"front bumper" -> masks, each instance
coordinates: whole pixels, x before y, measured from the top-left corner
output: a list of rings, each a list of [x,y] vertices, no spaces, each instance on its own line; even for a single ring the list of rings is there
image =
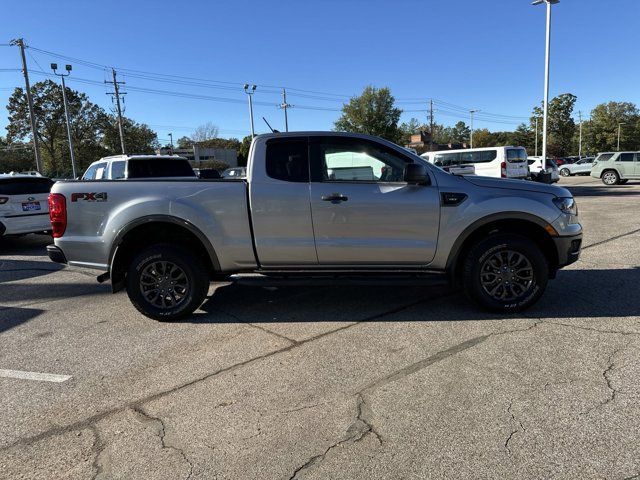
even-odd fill
[[[58,246],[54,245],[47,245],[47,253],[50,259],[56,263],[60,263],[67,264],[67,260],[63,252]]]
[[[558,256],[558,268],[561,268],[571,264],[577,261],[581,252],[582,238],[582,234],[572,236],[556,237],[553,238],[556,248]]]

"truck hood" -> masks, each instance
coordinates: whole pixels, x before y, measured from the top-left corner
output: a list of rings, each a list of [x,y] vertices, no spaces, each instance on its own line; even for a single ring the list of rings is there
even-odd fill
[[[491,177],[473,176],[465,176],[462,178],[479,187],[492,188],[533,192],[537,193],[548,194],[559,197],[572,197],[571,192],[565,188],[557,186],[523,180],[495,178]]]

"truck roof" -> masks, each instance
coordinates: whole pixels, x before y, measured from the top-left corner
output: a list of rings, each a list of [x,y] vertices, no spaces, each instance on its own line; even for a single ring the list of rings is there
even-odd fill
[[[122,154],[104,157],[96,161],[124,160],[132,160],[155,159],[172,159],[187,160],[186,158],[178,155],[171,155],[149,154]]]

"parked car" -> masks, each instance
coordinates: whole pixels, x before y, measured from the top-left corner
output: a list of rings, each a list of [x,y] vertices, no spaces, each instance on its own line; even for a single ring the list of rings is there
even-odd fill
[[[531,181],[551,183],[557,183],[559,180],[559,170],[554,160],[548,158],[546,161],[546,171],[549,175],[545,178],[542,174],[542,158],[538,156],[538,157],[533,156],[528,158],[528,163]]]
[[[595,178],[600,178],[605,185],[614,185],[627,183],[631,179],[640,179],[640,152],[628,152],[605,152],[598,154],[594,161],[591,172],[591,176]]]
[[[575,162],[576,163],[565,164],[560,167],[559,172],[560,175],[566,177],[574,175],[589,175],[591,171],[593,165],[594,157],[586,157],[582,159]]]
[[[194,172],[198,178],[205,179],[218,179],[222,178],[221,174],[216,169],[210,168],[203,168],[205,169],[197,168],[193,168]]]
[[[134,306],[149,318],[170,320],[185,317],[202,304],[212,279],[228,278],[232,274],[260,274],[266,282],[312,283],[364,277],[386,283],[440,279],[461,285],[471,299],[487,309],[502,312],[520,311],[536,303],[559,268],[578,260],[583,236],[575,200],[566,188],[517,180],[451,175],[391,142],[367,135],[335,132],[299,132],[258,135],[252,141],[246,181],[204,181],[57,182],[50,197],[54,244],[47,247],[51,260],[101,270],[99,281],[111,280],[113,292],[125,288]],[[368,169],[367,180],[339,179],[332,172],[356,168],[359,177]],[[76,195],[86,190],[109,200],[97,202]]]
[[[427,161],[444,169],[452,167],[473,165],[475,175],[501,178],[513,178],[526,179],[528,174],[527,165],[527,153],[523,147],[506,147],[497,147],[427,152],[422,155]]]
[[[92,163],[82,176],[82,180],[114,180],[156,178],[193,179],[197,178],[189,162],[186,158],[174,155],[117,155],[103,158]]]
[[[51,187],[54,183],[51,179],[38,175],[0,174],[0,238],[4,235],[17,235],[31,233],[47,232],[51,230],[51,225],[49,220],[48,197]]]
[[[247,172],[246,167],[234,167],[226,169],[222,173],[222,178],[227,179],[241,179],[246,178]]]

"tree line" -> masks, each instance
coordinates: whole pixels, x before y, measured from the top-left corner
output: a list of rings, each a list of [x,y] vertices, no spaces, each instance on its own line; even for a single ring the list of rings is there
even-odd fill
[[[361,95],[352,98],[343,106],[341,116],[334,124],[334,130],[377,135],[402,145],[409,144],[411,135],[424,131],[432,134],[434,144],[444,145],[469,143],[471,131],[464,121],[459,121],[453,126],[446,126],[435,122],[431,133],[431,126],[412,117],[408,122],[399,123],[402,110],[395,105],[395,100],[389,88],[376,88],[368,85]],[[617,150],[618,130],[620,124],[620,150],[640,150],[640,112],[634,103],[612,101],[598,105],[582,118],[582,154],[595,154],[602,151],[613,151]],[[547,155],[561,157],[579,154],[580,124],[575,119],[576,96],[570,93],[556,96],[549,101]],[[534,106],[529,122],[520,124],[514,131],[500,131],[492,132],[485,128],[473,130],[473,147],[482,147],[512,145],[524,146],[532,156],[536,149],[536,126],[538,131],[538,153],[541,153],[543,116],[542,106]]]
[[[90,101],[86,94],[67,87],[66,93],[71,121],[71,134],[78,172],[82,172],[94,161],[105,156],[120,154],[121,150],[117,116]],[[36,121],[36,133],[39,143],[43,174],[56,177],[69,177],[71,173],[71,162],[64,113],[61,86],[50,79],[32,84],[31,91]],[[31,142],[31,127],[27,101],[24,89],[19,87],[14,90],[7,104],[8,118],[7,134],[5,138],[0,136],[0,172],[35,170],[35,159]],[[210,123],[197,128],[191,137],[181,137],[177,146],[187,148],[197,144],[203,147],[222,148],[235,148],[239,153],[239,163],[246,162],[251,137],[241,140],[218,138],[218,129]],[[156,133],[147,125],[123,116],[123,132],[127,152],[138,154],[153,154],[161,146]]]
[[[368,85],[362,93],[343,105],[341,116],[334,123],[334,130],[376,135],[402,145],[408,144],[412,135],[422,131],[433,134],[433,143],[443,145],[469,143],[471,130],[462,120],[451,127],[435,122],[431,132],[431,126],[415,118],[400,124],[401,113],[389,88],[376,88]],[[117,117],[90,101],[86,94],[66,87],[77,166],[80,172],[96,159],[121,153]],[[61,86],[49,79],[31,85],[36,121],[36,134],[39,140],[44,174],[55,176],[69,176],[71,167],[61,90]],[[582,119],[582,155],[616,150],[620,127],[620,150],[640,150],[640,112],[634,103],[613,101],[598,105]],[[31,131],[27,101],[24,90],[18,86],[10,97],[7,106],[9,123],[6,138],[0,137],[0,172],[32,170],[36,167],[30,141]],[[576,95],[567,93],[554,97],[549,104],[548,131],[548,154],[559,157],[578,154],[580,129],[575,119]],[[522,123],[513,131],[490,131],[486,128],[475,129],[473,133],[474,147],[510,145],[525,146],[530,155],[535,152],[537,119],[539,154],[542,141],[542,107],[534,106],[528,123]],[[218,128],[210,122],[197,128],[192,135],[178,138],[177,148],[190,148],[196,145],[206,148],[231,148],[237,150],[239,164],[245,166],[252,137],[247,136],[242,139],[218,137]],[[140,154],[153,153],[161,146],[156,133],[147,125],[125,117],[122,121],[127,152]]]

